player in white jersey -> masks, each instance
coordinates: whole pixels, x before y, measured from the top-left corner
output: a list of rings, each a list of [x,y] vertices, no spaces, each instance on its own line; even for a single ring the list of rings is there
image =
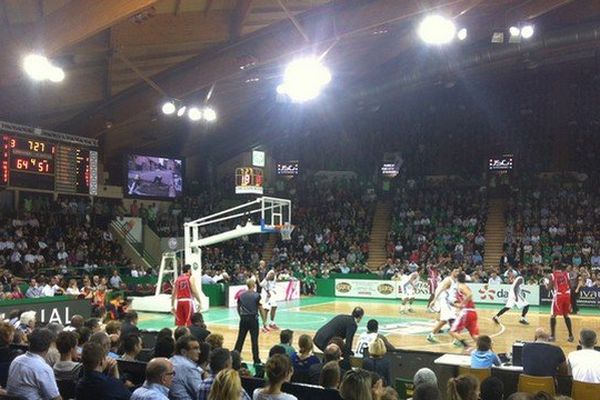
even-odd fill
[[[275,323],[275,318],[277,306],[276,297],[275,299],[277,286],[275,270],[270,270],[260,284],[262,289],[261,293],[262,313],[263,326],[262,331],[265,333],[271,330],[278,330],[279,328]],[[267,325],[269,314],[270,309],[270,323]]]
[[[417,283],[419,279],[419,270],[412,272],[406,271],[402,278],[401,283],[400,281],[402,299],[402,303],[400,307],[400,313],[411,312],[415,312],[412,308],[412,304],[415,298],[416,288]]]
[[[522,310],[522,314],[519,322],[524,325],[529,325],[526,316],[529,309],[529,305],[525,297],[525,293],[523,287],[524,283],[524,279],[520,274],[514,278],[507,302],[505,306],[492,318],[495,323],[500,324],[499,317],[506,312],[516,306],[517,308]]]
[[[442,328],[447,322],[450,326],[457,316],[457,310],[454,304],[458,287],[458,283],[456,279],[461,269],[456,268],[451,271],[450,275],[445,278],[438,287],[433,300],[429,303],[428,307],[432,309],[435,307],[439,310],[440,315],[438,321],[432,330],[432,332],[427,336],[427,340],[432,343],[437,343],[438,341],[435,335],[439,333]]]

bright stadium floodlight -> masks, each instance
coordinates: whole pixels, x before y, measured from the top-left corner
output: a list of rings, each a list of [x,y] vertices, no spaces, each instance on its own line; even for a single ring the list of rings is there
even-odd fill
[[[188,111],[188,116],[192,121],[196,121],[200,120],[203,116],[203,113],[196,107],[191,107]]]
[[[165,115],[169,115],[173,114],[176,110],[176,108],[175,104],[171,99],[170,101],[166,101],[162,106],[162,111]]]
[[[534,29],[533,25],[528,25],[530,24],[523,26],[521,29],[521,34],[522,38],[527,39],[531,38],[534,34]]]
[[[185,113],[187,109],[188,108],[184,105],[182,106],[181,106],[177,112],[177,117],[182,117]]]
[[[312,57],[295,60],[289,63],[285,70],[283,83],[277,87],[278,94],[287,94],[292,101],[297,102],[304,102],[318,97],[322,90],[331,80],[331,74],[328,68],[322,64],[318,58]]]
[[[50,81],[56,83],[62,82],[65,78],[65,74],[62,68],[54,66],[51,66],[48,72],[47,76]]]
[[[431,15],[426,17],[425,17],[418,27],[418,35],[425,43],[435,45],[441,45],[450,43],[454,39],[456,32],[456,26],[452,21],[439,15]]]
[[[466,28],[461,28],[457,33],[457,37],[460,41],[464,41],[467,37],[468,36],[468,32]]]
[[[216,120],[217,119],[217,115],[214,109],[210,107],[206,106],[202,111],[203,118],[208,122],[212,122]]]
[[[30,54],[25,57],[23,61],[23,66],[25,71],[33,80],[38,81],[42,81],[48,79],[49,74],[52,66],[48,59],[44,56],[35,54]]]
[[[509,32],[511,36],[512,37],[516,37],[520,35],[521,34],[521,30],[516,26],[512,26],[509,28]]]

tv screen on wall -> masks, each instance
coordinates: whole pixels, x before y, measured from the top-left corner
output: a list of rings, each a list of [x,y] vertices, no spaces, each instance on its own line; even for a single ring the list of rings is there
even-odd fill
[[[183,160],[180,159],[134,154],[127,155],[126,166],[127,184],[124,190],[125,194],[130,197],[165,199],[173,199],[182,195],[183,191]]]

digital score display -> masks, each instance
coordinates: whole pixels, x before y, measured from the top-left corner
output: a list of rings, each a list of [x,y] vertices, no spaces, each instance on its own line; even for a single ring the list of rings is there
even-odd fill
[[[63,192],[93,194],[92,187],[96,188],[97,176],[91,177],[90,170],[97,171],[96,165],[91,169],[90,160],[90,155],[93,151],[86,149],[82,149],[38,139],[18,137],[10,135],[2,135],[2,149],[0,183],[7,186],[47,190],[54,190]],[[97,155],[93,158],[97,163]]]

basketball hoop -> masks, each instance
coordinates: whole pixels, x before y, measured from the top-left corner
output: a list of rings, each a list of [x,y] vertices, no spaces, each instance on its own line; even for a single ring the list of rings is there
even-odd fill
[[[295,228],[295,226],[290,224],[291,223],[285,223],[284,225],[280,225],[279,228],[280,233],[283,241],[290,241],[292,233]]]

